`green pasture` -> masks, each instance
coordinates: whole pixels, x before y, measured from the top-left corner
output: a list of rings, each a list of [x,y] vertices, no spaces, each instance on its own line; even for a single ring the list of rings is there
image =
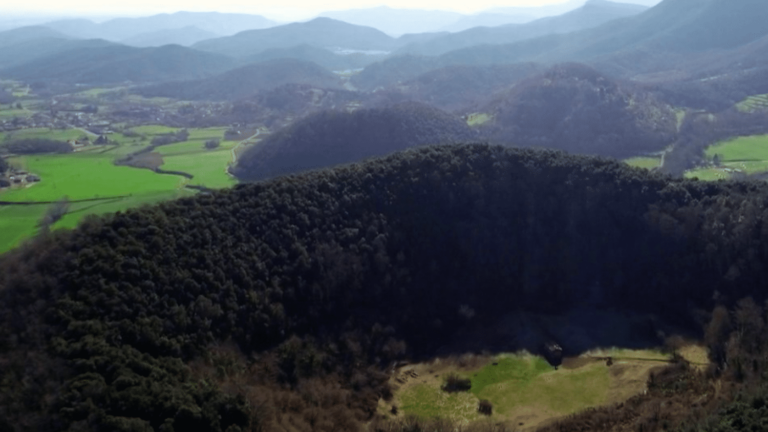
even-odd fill
[[[177,189],[169,191],[159,191],[136,194],[125,198],[109,199],[101,201],[74,203],[70,205],[68,213],[56,224],[56,228],[74,228],[84,216],[93,214],[97,215],[116,212],[170,200],[194,195],[196,193],[187,189]]]
[[[37,233],[37,226],[38,222],[46,212],[48,205],[35,205],[31,206],[0,206],[0,253],[4,253],[16,246],[24,240],[33,236]]]
[[[467,121],[468,126],[479,126],[484,124],[492,120],[493,116],[489,114],[483,113],[473,113],[468,116]]]
[[[754,136],[738,137],[710,146],[704,151],[708,160],[713,162],[716,155],[719,159],[719,166],[711,165],[690,170],[685,173],[686,178],[696,177],[707,181],[731,178],[737,172],[747,174],[754,174],[768,171],[768,135],[758,135]]]
[[[485,417],[477,413],[478,401],[485,399],[493,404],[493,418],[499,420],[526,417],[540,421],[572,414],[590,408],[621,401],[631,396],[633,391],[639,391],[638,382],[642,383],[651,369],[667,362],[670,357],[656,350],[628,350],[612,348],[588,353],[579,365],[555,369],[543,358],[527,354],[501,354],[493,358],[492,362],[474,370],[464,370],[454,367],[440,371],[439,375],[428,374],[429,366],[423,366],[422,375],[396,392],[396,402],[405,414],[431,418],[438,417],[465,422],[470,422]],[[471,389],[466,392],[447,393],[441,389],[442,381],[452,371],[471,381]],[[600,358],[612,357],[616,366],[608,367]]]
[[[189,182],[194,185],[204,186],[210,188],[221,188],[230,187],[238,183],[231,177],[225,171],[231,159],[231,151],[227,149],[218,149],[213,151],[208,151],[164,157],[164,163],[161,168],[165,170],[180,171],[188,173],[195,177]]]
[[[14,108],[10,109],[6,108],[2,108],[0,111],[0,119],[5,120],[16,117],[29,117],[34,113],[25,109],[18,109]]]
[[[494,416],[508,417],[520,412],[533,410],[549,416],[567,415],[587,408],[606,404],[611,383],[610,370],[601,362],[594,362],[580,368],[571,370],[562,368],[555,370],[544,358],[527,355],[499,355],[494,363],[472,372],[458,372],[462,376],[471,380],[472,386],[469,392],[446,393],[440,389],[440,384],[436,382],[419,383],[410,387],[399,396],[402,410],[406,413],[422,417],[439,417],[470,421],[481,418],[477,411],[477,405],[480,399],[488,399],[494,405]]]
[[[739,137],[708,147],[705,152],[706,156],[711,160],[716,153],[722,162],[741,161],[759,161],[768,160],[768,135],[758,135],[754,136]]]
[[[624,160],[624,162],[631,166],[640,168],[651,169],[659,167],[661,161],[659,157],[635,157]]]
[[[43,180],[39,183],[27,188],[10,190],[0,193],[0,200],[9,201],[53,201],[67,195],[71,200],[120,196],[177,189],[183,184],[179,177],[159,175],[151,171],[124,166],[115,166],[111,157],[100,154],[81,154],[27,156],[22,158],[13,158],[11,162],[25,167],[29,171],[39,175]]]
[[[174,133],[181,129],[166,126],[158,125],[146,125],[144,126],[140,126],[129,128],[139,134],[153,135],[157,135],[169,133]]]
[[[744,100],[736,104],[737,109],[744,112],[753,112],[757,110],[764,109],[768,108],[768,94],[764,94],[758,95],[751,96]]]
[[[707,167],[699,168],[687,171],[683,174],[685,178],[697,178],[703,181],[712,181],[730,179],[730,174],[726,172],[723,168]]]

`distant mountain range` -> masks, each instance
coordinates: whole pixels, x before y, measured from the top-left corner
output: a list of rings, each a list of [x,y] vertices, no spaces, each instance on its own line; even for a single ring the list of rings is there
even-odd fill
[[[162,14],[145,17],[133,18],[117,18],[101,23],[97,23],[84,19],[58,20],[44,25],[69,36],[82,39],[99,38],[116,42],[121,42],[143,35],[192,27],[216,36],[226,36],[247,30],[268,28],[277,25],[277,23],[258,15],[232,14],[213,12],[179,12],[171,14]],[[172,38],[164,41],[158,39],[157,34],[154,39],[160,44],[174,43]],[[171,33],[171,37],[179,37]]]
[[[317,18],[307,22],[289,24],[267,29],[245,31],[232,36],[203,41],[192,46],[197,49],[238,57],[252,56],[269,49],[292,47],[298,45],[309,45],[322,48],[342,48],[364,50],[391,50],[395,44],[394,39],[379,30],[373,28],[350,24],[328,18]]]
[[[555,17],[544,18],[525,24],[511,24],[495,27],[478,27],[457,33],[446,35],[421,43],[413,43],[403,48],[398,52],[416,54],[437,55],[453,50],[485,44],[505,44],[527,39],[554,34],[563,34],[594,27],[617,19],[639,14],[649,8],[644,6],[612,2],[604,0],[591,0],[579,8]]]
[[[130,46],[143,47],[153,47],[171,44],[186,46],[190,46],[203,40],[215,38],[221,36],[194,26],[188,26],[177,29],[168,29],[145,33],[143,33],[121,41],[122,43]]]
[[[425,33],[438,31],[466,17],[460,13],[437,10],[395,9],[384,6],[373,8],[326,12],[321,14],[321,16],[357,25],[372,27],[382,31],[392,36],[398,36],[408,33]]]

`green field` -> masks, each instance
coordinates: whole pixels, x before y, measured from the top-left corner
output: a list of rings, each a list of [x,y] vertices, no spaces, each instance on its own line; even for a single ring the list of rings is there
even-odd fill
[[[37,231],[37,224],[44,214],[49,205],[36,205],[32,206],[0,206],[0,254],[16,246],[22,241],[35,235]],[[3,195],[0,195],[1,200]]]
[[[764,94],[760,95],[755,95],[749,97],[743,101],[736,104],[737,109],[744,112],[753,112],[757,110],[764,109],[768,108],[768,94]]]
[[[768,171],[768,135],[757,135],[755,136],[739,137],[716,144],[707,148],[704,153],[709,161],[714,161],[716,154],[719,161],[719,166],[712,166],[700,167],[686,172],[684,177],[689,178],[696,177],[706,181],[732,178],[735,173],[750,174],[759,173]]]
[[[10,109],[4,107],[4,108],[0,109],[0,119],[6,120],[11,118],[18,117],[29,117],[34,113],[25,109],[18,109],[14,108]]]
[[[468,126],[479,126],[484,124],[492,120],[493,116],[489,114],[483,113],[473,113],[468,116],[467,121]]]
[[[649,169],[658,168],[661,162],[660,157],[634,157],[624,160],[624,162],[631,166]]]
[[[221,188],[234,186],[237,182],[225,172],[228,164],[231,160],[231,151],[227,149],[223,150],[219,150],[164,157],[164,163],[161,168],[165,170],[180,171],[191,174],[195,177],[189,183],[210,188]]]
[[[746,161],[761,161],[768,160],[768,135],[758,135],[756,136],[739,137],[708,147],[705,152],[707,158],[711,160],[716,153],[720,158],[721,162]]]
[[[608,349],[588,353],[581,357],[569,359],[559,368],[555,369],[541,357],[525,354],[501,354],[491,358],[480,367],[464,369],[438,361],[410,366],[417,373],[395,390],[395,400],[391,403],[398,406],[405,415],[430,418],[439,417],[461,422],[466,424],[484,418],[477,411],[478,401],[485,399],[493,404],[492,418],[496,421],[511,421],[515,424],[524,419],[527,427],[581,411],[588,408],[623,401],[643,390],[650,370],[666,363],[669,357],[655,350],[639,350]],[[444,379],[450,373],[457,373],[460,377],[471,379],[471,389],[466,392],[447,393],[441,389]],[[611,357],[615,360],[613,366],[606,366],[605,357]],[[385,403],[379,407],[386,412],[388,407]]]
[[[44,181],[27,188],[10,190],[0,194],[0,200],[9,201],[53,201],[67,195],[70,200],[111,197],[162,191],[174,190],[183,185],[181,179],[175,176],[159,175],[149,170],[138,169],[125,166],[115,166],[111,157],[106,154],[87,154],[46,155],[32,156],[11,159],[11,163],[26,167],[29,171],[39,175]]]
[[[66,196],[70,201],[97,198],[102,200],[69,204],[69,213],[54,226],[60,228],[73,228],[85,215],[107,213],[194,194],[183,187],[188,184],[216,188],[231,187],[237,182],[225,172],[238,141],[223,141],[225,128],[190,129],[189,141],[159,147],[155,150],[164,157],[163,170],[187,172],[195,177],[191,180],[176,175],[160,174],[144,169],[113,165],[116,159],[146,147],[150,140],[141,141],[137,138],[118,134],[109,135],[114,145],[90,146],[76,152],[62,155],[31,155],[12,158],[11,163],[40,176],[43,181],[28,187],[0,192],[0,201],[25,202],[56,201]],[[48,204],[24,206],[0,206],[0,253],[8,250],[36,233],[38,222],[48,208]],[[36,137],[62,140],[82,137],[84,132],[76,129],[64,130],[28,129],[8,134],[14,138],[27,138]],[[149,136],[178,131],[180,129],[161,126],[140,126],[132,130]],[[211,139],[220,139],[220,147],[213,150],[204,149],[204,142]]]

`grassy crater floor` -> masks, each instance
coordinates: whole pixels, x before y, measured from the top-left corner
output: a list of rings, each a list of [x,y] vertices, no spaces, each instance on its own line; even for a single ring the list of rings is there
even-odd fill
[[[509,423],[526,429],[540,426],[549,421],[590,408],[624,401],[646,389],[646,382],[652,370],[664,366],[671,357],[656,350],[633,350],[612,349],[589,352],[578,357],[565,359],[561,367],[555,369],[543,358],[526,353],[504,354],[489,357],[465,356],[458,359],[437,359],[431,362],[411,365],[399,369],[394,375],[391,383],[396,390],[392,402],[380,402],[380,410],[391,416],[393,405],[398,407],[397,416],[413,415],[432,418],[440,417],[468,424],[487,417],[477,412],[479,400],[485,399],[493,404],[492,420]],[[441,389],[447,375],[453,373],[470,380],[472,384],[470,391],[449,393]],[[680,352],[695,365],[706,360],[706,352],[699,347],[689,346]],[[612,365],[607,364],[607,357],[612,357]]]

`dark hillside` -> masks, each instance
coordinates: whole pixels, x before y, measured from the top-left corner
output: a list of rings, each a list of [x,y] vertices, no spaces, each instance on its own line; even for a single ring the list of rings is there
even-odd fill
[[[442,66],[436,57],[405,55],[391,57],[385,60],[374,63],[368,66],[362,71],[352,77],[352,83],[358,88],[365,91],[371,91],[381,88],[386,88],[391,86],[414,78],[427,72],[440,68]]]
[[[397,91],[401,92],[405,98],[429,104],[448,111],[467,109],[479,103],[486,102],[498,91],[510,86],[536,73],[540,72],[541,68],[537,65],[529,63],[522,64],[481,66],[451,66],[428,72],[401,84],[396,87]]]
[[[763,183],[703,183],[668,179],[612,161],[547,151],[517,150],[481,145],[420,148],[360,164],[235,188],[87,221],[77,230],[45,237],[0,259],[0,425],[6,430],[35,430],[358,431],[373,417],[379,397],[388,398],[385,369],[406,353],[429,355],[459,328],[491,322],[509,309],[559,311],[589,299],[621,310],[650,311],[663,319],[690,323],[696,308],[712,309],[714,292],[729,303],[751,294],[759,305],[766,299],[768,232],[760,228],[768,218],[768,194]],[[712,338],[711,347],[722,350],[728,329],[721,325]],[[734,358],[735,342],[722,357],[715,351],[713,361]],[[678,381],[662,390],[671,395],[688,384]],[[469,307],[476,311],[474,325],[459,312]]]
[[[543,74],[523,81],[481,111],[492,115],[494,120],[483,127],[485,133],[495,141],[526,147],[541,147],[562,149],[575,153],[623,157],[661,150],[675,141],[676,132],[676,119],[674,111],[668,106],[659,102],[649,93],[640,88],[617,82],[586,66],[575,64],[558,65]]]
[[[328,88],[341,88],[339,77],[314,63],[293,59],[277,59],[245,66],[208,78],[199,80],[174,82],[140,88],[135,90],[139,94],[150,97],[160,96],[188,100],[225,100],[240,99],[248,97],[259,91],[271,89],[289,83],[309,85]]]
[[[461,119],[427,105],[415,103],[406,103],[387,108],[364,109],[353,112],[337,111],[325,111],[314,114],[270,136],[244,153],[239,159],[233,173],[242,180],[256,180],[359,161],[370,157],[383,155],[413,147],[431,144],[442,144],[464,142],[472,139],[474,135]]]
[[[198,51],[175,45],[171,45],[155,48],[137,48],[118,45],[113,45],[102,48],[84,48],[57,53],[3,70],[5,76],[26,80],[39,80],[89,84],[108,84],[129,81],[141,83],[199,78],[222,72],[235,66],[235,61],[225,56]]]
[[[287,48],[279,48],[269,49],[247,58],[246,61],[250,63],[258,63],[278,59],[290,58],[315,63],[329,70],[344,70],[361,68],[380,59],[382,56],[367,55],[358,53],[346,55],[336,54],[326,49],[305,44]]]

